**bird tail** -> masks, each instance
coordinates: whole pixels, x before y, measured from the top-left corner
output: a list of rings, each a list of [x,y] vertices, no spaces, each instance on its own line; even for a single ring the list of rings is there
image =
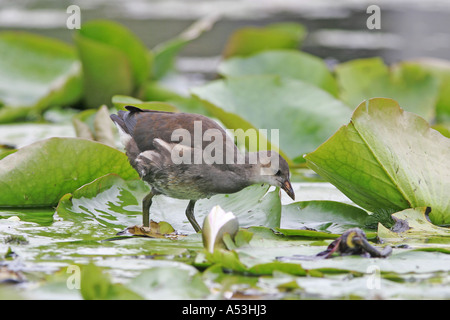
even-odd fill
[[[124,146],[126,146],[132,137],[133,135],[134,127],[137,121],[133,118],[135,117],[130,117],[130,112],[124,111],[119,111],[117,112],[119,113],[110,115],[111,120],[112,120],[118,129],[120,136],[121,141]]]
[[[125,115],[123,114],[127,113],[123,111],[119,111],[118,114],[111,114],[110,117],[112,121],[116,124],[116,126],[120,127],[121,130],[129,134],[128,129],[125,124],[124,119]]]
[[[115,123],[119,130],[120,131],[133,137],[134,130],[137,120],[136,115],[142,112],[151,113],[173,113],[171,112],[159,111],[155,110],[143,109],[133,106],[124,106],[129,111],[118,111],[118,113],[110,115],[111,120]]]

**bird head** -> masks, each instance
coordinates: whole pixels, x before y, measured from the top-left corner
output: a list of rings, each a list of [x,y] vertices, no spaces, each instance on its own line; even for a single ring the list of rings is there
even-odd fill
[[[258,151],[258,157],[259,181],[267,183],[271,185],[279,187],[285,191],[289,197],[295,200],[295,194],[292,187],[290,180],[290,173],[289,166],[286,160],[280,155],[274,151]]]

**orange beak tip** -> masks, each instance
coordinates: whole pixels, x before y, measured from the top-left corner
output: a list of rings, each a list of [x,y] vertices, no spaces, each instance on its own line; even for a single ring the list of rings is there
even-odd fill
[[[291,199],[295,201],[295,194],[291,184],[289,180],[287,180],[283,183],[282,188],[287,194]]]

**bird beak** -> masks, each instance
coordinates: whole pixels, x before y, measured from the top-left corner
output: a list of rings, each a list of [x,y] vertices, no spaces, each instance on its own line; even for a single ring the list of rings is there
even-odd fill
[[[289,180],[285,180],[281,187],[287,194],[291,199],[295,201],[295,194],[293,190],[292,186]]]

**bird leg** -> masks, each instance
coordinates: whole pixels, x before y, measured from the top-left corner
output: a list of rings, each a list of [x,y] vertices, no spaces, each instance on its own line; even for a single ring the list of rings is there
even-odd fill
[[[186,216],[196,232],[199,232],[201,229],[195,218],[194,213],[194,208],[196,201],[197,200],[190,200],[190,201],[186,209]]]
[[[144,197],[143,202],[142,209],[143,207],[143,226],[145,227],[149,227],[150,215],[150,207],[152,203],[152,199],[154,195],[157,195],[151,191],[148,195]]]

